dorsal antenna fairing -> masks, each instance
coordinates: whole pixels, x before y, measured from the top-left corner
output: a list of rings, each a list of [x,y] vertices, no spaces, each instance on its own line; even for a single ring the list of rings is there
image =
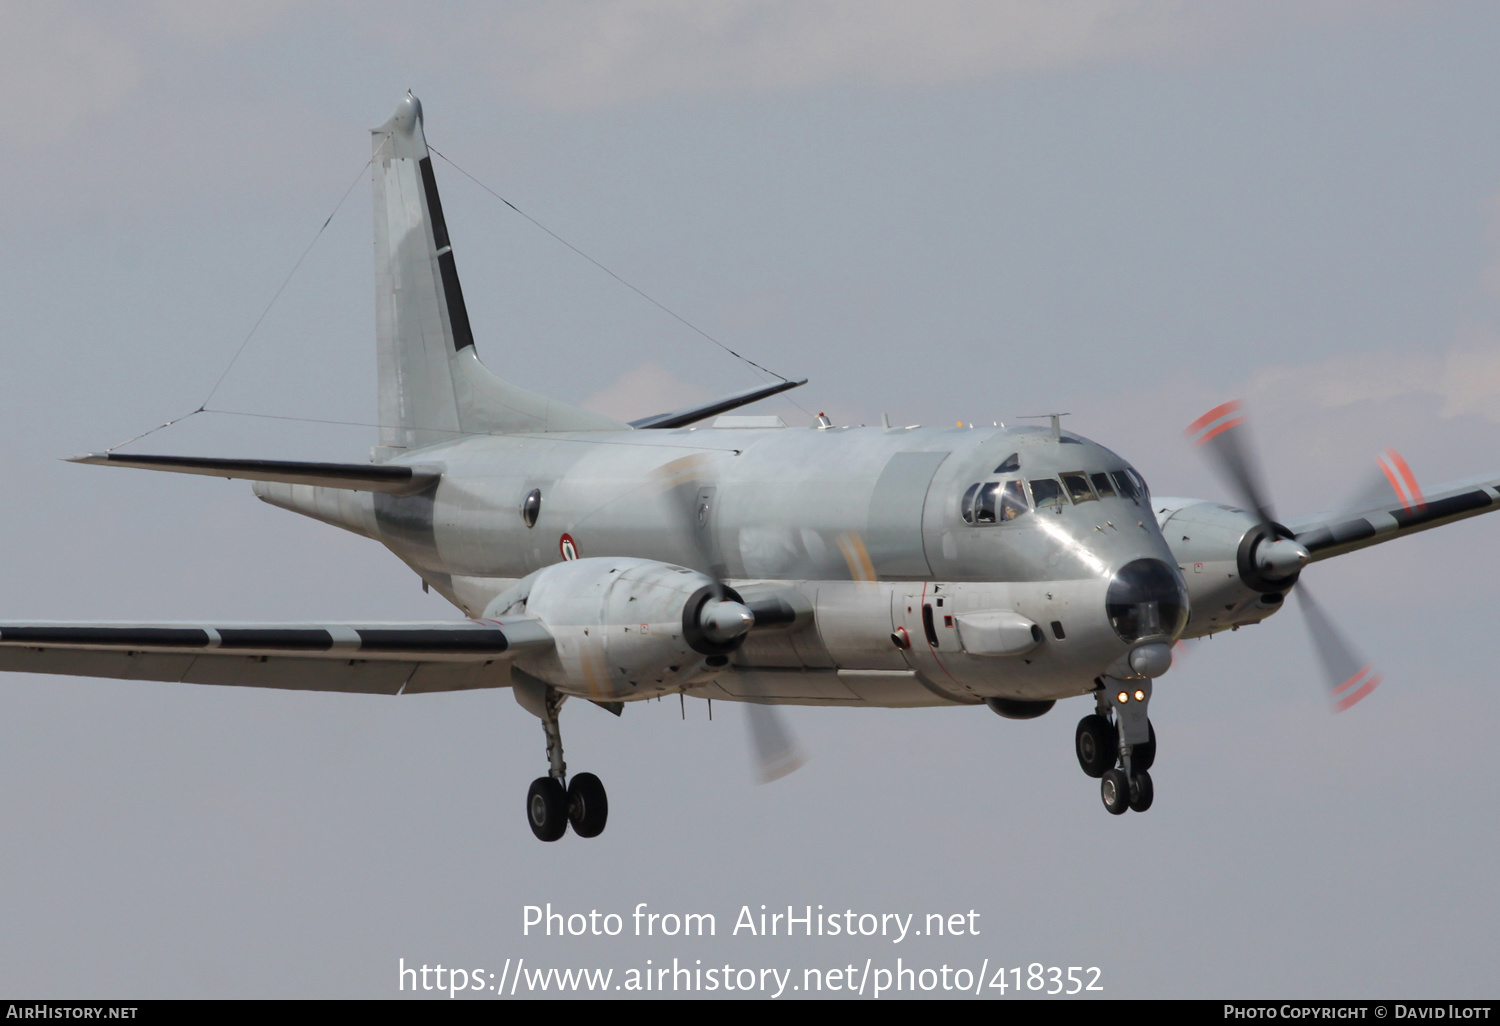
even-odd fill
[[[1060,440],[1061,436],[1061,432],[1060,421],[1062,417],[1067,416],[1072,414],[1066,412],[1037,415],[1027,415],[1018,417],[1017,419],[1046,419],[1050,418],[1051,430],[1051,437],[1056,440]]]

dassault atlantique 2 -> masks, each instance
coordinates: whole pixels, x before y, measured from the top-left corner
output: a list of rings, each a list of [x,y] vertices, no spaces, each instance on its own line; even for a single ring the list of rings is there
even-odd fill
[[[1391,491],[1355,510],[1277,521],[1249,453],[1238,403],[1224,403],[1188,428],[1227,479],[1237,504],[1153,496],[1142,474],[1108,448],[1063,429],[1057,415],[1040,425],[946,428],[787,426],[777,417],[727,413],[803,382],[786,381],[627,424],[521,389],[492,374],[478,359],[416,97],[408,94],[372,136],[380,440],[367,464],[237,460],[109,452],[72,458],[81,463],[248,479],[261,500],[381,542],[464,615],[456,621],[387,623],[0,623],[0,670],[397,696],[504,686],[544,725],[549,772],[530,785],[525,814],[538,839],[599,835],[608,817],[606,790],[594,774],[567,775],[558,712],[571,696],[619,713],[627,703],[675,694],[746,703],[766,777],[793,770],[799,761],[773,706],[985,706],[1004,717],[1028,720],[1075,696],[1091,703],[1076,732],[1076,754],[1111,814],[1150,808],[1155,738],[1148,716],[1154,681],[1170,669],[1175,642],[1257,622],[1277,612],[1295,585],[1338,709],[1366,697],[1380,682],[1297,583],[1308,564],[1500,507],[1500,478],[1478,478],[1424,494],[1394,451],[1383,458]]]

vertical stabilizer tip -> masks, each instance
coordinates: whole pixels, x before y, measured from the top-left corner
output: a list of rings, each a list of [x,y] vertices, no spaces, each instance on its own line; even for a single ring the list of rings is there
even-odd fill
[[[399,131],[409,136],[421,121],[422,117],[422,106],[420,100],[409,92],[399,103],[387,127],[392,130]]]

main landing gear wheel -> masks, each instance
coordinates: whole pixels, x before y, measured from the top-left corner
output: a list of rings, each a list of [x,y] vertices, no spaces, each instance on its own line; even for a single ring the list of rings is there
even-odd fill
[[[1121,815],[1129,808],[1131,789],[1129,781],[1122,769],[1112,768],[1103,774],[1101,780],[1101,798],[1106,809],[1111,815]]]
[[[1118,734],[1115,726],[1103,715],[1092,714],[1082,718],[1078,723],[1075,738],[1075,751],[1082,769],[1090,778],[1100,778],[1116,764],[1118,744]]]
[[[551,777],[541,777],[534,781],[529,790],[527,800],[528,821],[536,837],[541,840],[549,842],[559,840],[566,831],[569,819],[569,795],[559,781]]]
[[[581,773],[574,777],[567,790],[567,818],[577,835],[586,838],[598,836],[605,829],[608,813],[608,804],[605,789],[598,777],[590,773]]]
[[[1149,773],[1142,770],[1131,779],[1129,807],[1134,812],[1145,812],[1150,808],[1154,797],[1154,788]]]

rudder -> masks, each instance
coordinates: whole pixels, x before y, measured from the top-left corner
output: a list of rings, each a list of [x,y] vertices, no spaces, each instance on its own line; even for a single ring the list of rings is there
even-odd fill
[[[389,121],[372,131],[380,446],[374,451],[377,461],[469,434],[628,429],[624,424],[510,385],[479,363],[423,128],[421,102],[408,92]]]

